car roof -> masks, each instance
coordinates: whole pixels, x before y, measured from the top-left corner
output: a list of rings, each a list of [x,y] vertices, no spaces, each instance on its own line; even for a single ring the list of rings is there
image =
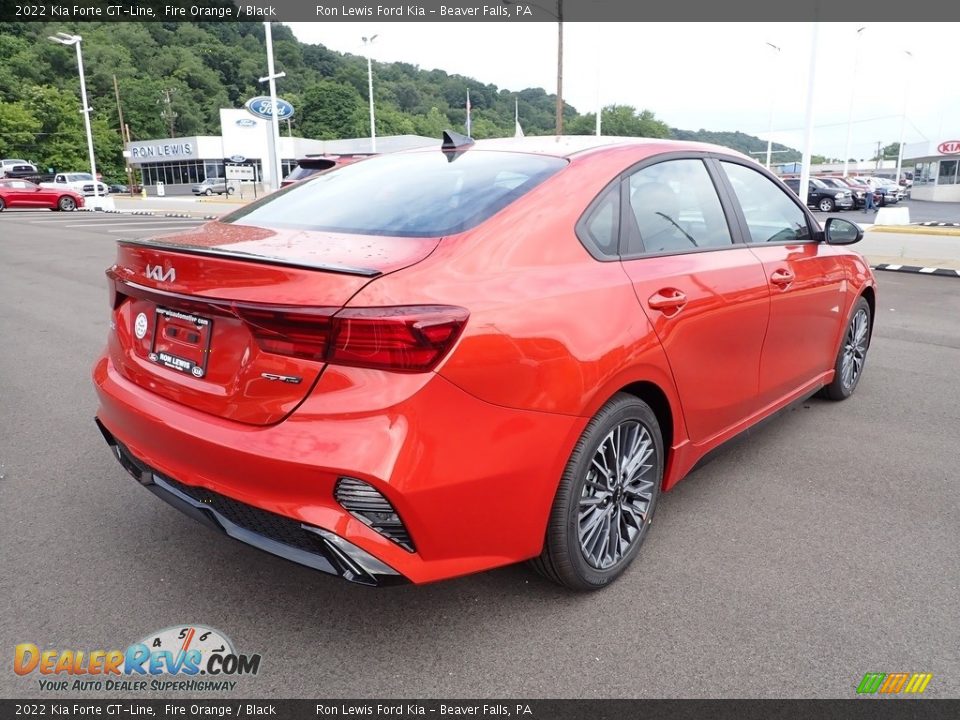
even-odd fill
[[[463,149],[475,148],[479,150],[504,151],[542,154],[565,158],[595,152],[614,147],[647,147],[655,148],[657,152],[692,151],[713,152],[750,159],[741,153],[726,147],[705,143],[669,139],[634,137],[583,135],[585,136],[530,136],[519,138],[502,138],[479,140]],[[411,152],[427,152],[436,151],[436,146],[407,151]]]

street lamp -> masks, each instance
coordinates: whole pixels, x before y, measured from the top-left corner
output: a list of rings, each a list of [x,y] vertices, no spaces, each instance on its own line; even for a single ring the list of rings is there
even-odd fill
[[[260,83],[268,81],[271,101],[272,147],[270,172],[272,189],[279,189],[281,185],[281,167],[279,125],[277,110],[276,80],[285,76],[284,72],[276,73],[275,69],[272,39],[272,30],[270,22],[264,22],[268,67],[268,75],[259,79]]]
[[[769,114],[768,131],[768,139],[766,155],[766,167],[769,171],[771,165],[772,143],[773,121],[776,96],[772,91]],[[778,60],[780,56],[781,48],[767,41],[766,45],[776,51]],[[775,66],[775,73],[779,65],[779,61]]]
[[[372,79],[372,68],[371,53],[370,46],[379,35],[375,34],[370,37],[361,37],[367,52],[368,78],[369,112],[370,120],[371,153],[376,153],[375,113],[374,108],[374,103]]]
[[[530,6],[535,7],[557,19],[558,23],[557,82],[556,105],[556,135],[563,135],[563,107],[562,90],[563,68],[563,0],[557,0],[557,9],[555,13],[535,3],[524,3],[525,6]],[[500,0],[504,5],[518,5],[519,3],[514,0]]]
[[[72,35],[59,31],[55,36],[48,36],[48,39],[66,46],[74,45],[76,49],[81,91],[82,109],[85,125],[88,153],[94,191],[94,206],[100,206],[99,186],[97,177],[93,141],[90,120],[91,109],[88,105],[82,57],[81,45],[82,37],[78,35]]]
[[[896,170],[896,181],[899,186],[902,163],[904,137],[905,133],[906,115],[908,101],[908,95],[909,85],[907,81],[910,78],[905,78],[904,87],[904,93],[900,133],[898,148],[898,156]],[[904,53],[913,61],[913,53],[905,49]]]
[[[848,118],[846,145],[844,159],[844,167],[843,176],[847,178],[849,167],[849,159],[851,151],[851,142],[853,115],[857,84],[857,75],[860,51],[860,41],[862,33],[866,26],[862,26],[856,30],[857,36],[853,74],[853,88],[851,91]]]

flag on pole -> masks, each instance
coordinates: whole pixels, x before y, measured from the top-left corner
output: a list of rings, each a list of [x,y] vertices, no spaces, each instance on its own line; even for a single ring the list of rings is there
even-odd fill
[[[466,133],[469,138],[471,135],[471,105],[470,101],[469,90],[467,90],[466,105]]]
[[[519,122],[518,109],[518,100],[515,99],[515,137],[525,137]]]

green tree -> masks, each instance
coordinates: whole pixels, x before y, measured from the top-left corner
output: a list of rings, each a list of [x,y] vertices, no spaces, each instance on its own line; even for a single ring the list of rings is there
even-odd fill
[[[0,104],[0,157],[10,157],[28,155],[32,158],[37,146],[38,134],[41,130],[42,124],[23,103],[16,103]]]
[[[304,136],[319,139],[335,139],[369,134],[369,121],[365,133],[357,133],[358,116],[365,106],[358,92],[350,86],[341,84],[331,80],[322,80],[304,91],[302,98],[302,109],[299,126]]]

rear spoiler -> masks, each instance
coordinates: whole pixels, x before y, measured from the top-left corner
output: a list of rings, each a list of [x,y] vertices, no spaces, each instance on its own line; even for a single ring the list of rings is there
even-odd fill
[[[368,268],[326,263],[312,263],[305,261],[294,261],[251,253],[193,246],[187,246],[165,243],[157,240],[120,239],[117,244],[151,248],[169,252],[214,257],[259,263],[276,266],[300,268],[374,278],[383,274],[380,270]]]

